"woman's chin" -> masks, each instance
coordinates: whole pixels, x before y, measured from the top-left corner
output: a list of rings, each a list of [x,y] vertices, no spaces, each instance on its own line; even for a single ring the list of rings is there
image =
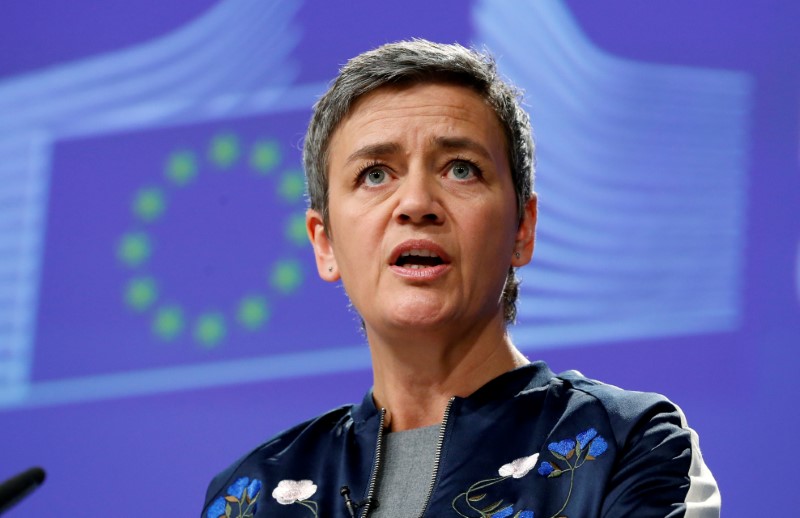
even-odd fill
[[[452,320],[454,316],[443,301],[425,300],[416,300],[411,303],[397,304],[379,318],[384,322],[382,326],[391,329],[402,329],[409,332],[429,330],[438,328]]]
[[[400,328],[410,332],[415,331],[419,331],[437,328],[441,326],[446,320],[437,315],[429,313],[425,314],[409,314],[397,315],[390,321],[390,325],[395,328]]]

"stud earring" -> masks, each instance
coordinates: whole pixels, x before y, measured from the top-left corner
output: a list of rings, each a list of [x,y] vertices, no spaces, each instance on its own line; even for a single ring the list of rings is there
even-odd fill
[[[331,266],[329,266],[328,269],[329,272],[333,272],[333,267]]]
[[[516,251],[515,253],[515,257],[518,259],[520,259],[521,255],[519,251]]]

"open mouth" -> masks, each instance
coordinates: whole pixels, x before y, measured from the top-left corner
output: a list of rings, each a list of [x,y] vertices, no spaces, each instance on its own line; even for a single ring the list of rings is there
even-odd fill
[[[422,249],[418,250],[410,250],[402,253],[394,264],[397,266],[410,269],[420,269],[433,267],[444,264],[444,261],[436,253],[429,250]]]

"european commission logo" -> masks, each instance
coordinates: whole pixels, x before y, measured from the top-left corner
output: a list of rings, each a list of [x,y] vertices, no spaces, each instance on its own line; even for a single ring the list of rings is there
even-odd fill
[[[263,265],[263,275],[252,279],[252,287],[231,297],[220,297],[215,305],[204,309],[192,309],[180,286],[171,286],[169,280],[153,272],[150,266],[159,255],[159,243],[180,242],[180,235],[159,229],[157,223],[168,222],[173,213],[190,209],[181,204],[176,195],[181,190],[189,197],[211,180],[224,180],[239,189],[249,189],[264,183],[278,197],[287,216],[279,222],[283,239],[298,253],[307,242],[304,213],[304,178],[301,170],[286,163],[280,141],[274,138],[261,138],[251,142],[232,132],[220,132],[209,139],[206,147],[198,149],[175,149],[165,158],[163,172],[158,181],[145,183],[132,194],[130,203],[131,229],[122,233],[115,246],[115,258],[128,272],[122,291],[122,302],[141,317],[142,324],[148,327],[153,337],[165,343],[188,337],[199,347],[213,348],[224,344],[231,328],[236,327],[251,332],[257,332],[269,325],[273,305],[300,288],[306,275],[296,253],[287,253]],[[208,291],[215,291],[215,286],[207,286]]]
[[[33,380],[40,381],[229,361],[315,351],[337,344],[352,344],[358,338],[357,325],[348,311],[345,291],[320,281],[305,231],[305,187],[300,146],[309,112],[289,111],[254,117],[61,141],[54,149],[49,202],[47,248],[44,255],[36,341]],[[308,325],[308,315],[313,313],[315,325]]]

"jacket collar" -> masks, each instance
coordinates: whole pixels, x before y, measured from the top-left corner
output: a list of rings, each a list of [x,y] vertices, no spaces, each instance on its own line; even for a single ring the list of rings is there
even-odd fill
[[[470,408],[476,409],[497,401],[504,401],[528,391],[548,385],[555,376],[544,361],[538,361],[523,366],[502,374],[488,382],[465,398],[455,398],[463,401],[464,405]],[[353,405],[352,416],[356,423],[360,424],[371,419],[378,419],[381,411],[375,406],[372,387],[369,389],[360,404]]]

